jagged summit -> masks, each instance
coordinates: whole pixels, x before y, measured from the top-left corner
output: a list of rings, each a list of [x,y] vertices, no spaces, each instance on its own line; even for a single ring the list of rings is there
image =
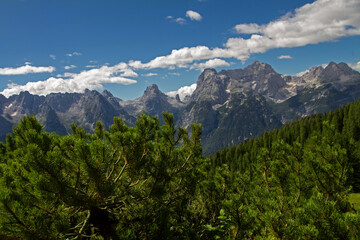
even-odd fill
[[[215,69],[211,68],[208,68],[204,70],[201,74],[198,79],[198,83],[200,83],[206,79],[217,74],[217,71]]]
[[[305,81],[310,82],[308,81],[316,80],[320,75],[324,69],[322,66],[318,66],[316,67],[312,67],[311,69],[301,76]]]
[[[121,117],[129,126],[134,124],[138,115],[144,113],[162,118],[162,111],[168,111],[174,114],[174,120],[178,126],[190,127],[193,122],[202,124],[204,152],[208,154],[227,146],[234,144],[298,118],[307,115],[330,110],[360,98],[360,73],[353,70],[344,63],[330,63],[324,68],[320,66],[312,68],[301,76],[287,76],[278,73],[268,64],[256,61],[243,69],[223,70],[218,72],[214,69],[210,68],[204,70],[197,79],[197,86],[194,92],[183,102],[178,97],[172,98],[161,92],[157,85],[153,84],[147,87],[142,96],[136,99],[124,101],[114,96],[110,91],[106,90],[100,93],[94,90],[86,90],[82,93],[53,93],[46,96],[39,96],[26,92],[6,98],[0,95],[0,138],[4,139],[5,135],[11,131],[12,126],[18,122],[25,114],[34,114],[44,125],[47,130],[62,133],[71,133],[70,124],[74,122],[88,131],[93,131],[97,120],[102,121],[107,128],[112,122],[114,117]]]
[[[322,74],[327,76],[327,77],[331,75],[337,76],[342,75],[347,75],[356,74],[356,71],[355,71],[348,66],[347,64],[343,63],[335,64],[337,63],[331,62],[330,62],[324,69]]]
[[[267,72],[267,73],[271,72],[275,72],[273,68],[269,64],[265,63],[262,63],[256,60],[253,63],[245,68],[243,69],[246,71],[250,71],[255,73],[255,74],[259,72]]]
[[[144,92],[144,96],[149,96],[163,94],[159,89],[157,85],[155,84],[151,84],[153,85],[148,86]]]
[[[112,93],[110,91],[106,90],[105,90],[101,93],[104,97],[109,98],[110,98],[114,97]]]

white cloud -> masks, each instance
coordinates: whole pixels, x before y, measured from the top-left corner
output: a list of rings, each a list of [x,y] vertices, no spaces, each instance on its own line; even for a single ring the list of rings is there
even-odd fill
[[[84,67],[89,68],[96,68],[98,66],[94,65],[87,65]]]
[[[200,21],[202,20],[202,16],[198,13],[194,11],[190,10],[188,10],[185,16],[189,18],[190,18],[190,20]],[[186,24],[187,20],[181,17],[177,17],[177,18],[170,15],[166,17],[166,19],[172,22],[175,22],[181,25],[182,25]]]
[[[175,91],[168,92],[166,93],[168,96],[175,97],[178,93],[180,98],[182,101],[187,95],[191,95],[195,90],[197,85],[195,83],[189,86],[184,86]]]
[[[49,57],[54,60],[56,60],[56,56],[54,54],[50,54]]]
[[[157,76],[159,74],[155,73],[148,73],[146,74],[141,75],[147,77]]]
[[[360,35],[360,0],[318,0],[312,3],[307,4],[295,10],[294,13],[289,13],[278,19],[267,24],[259,25],[254,23],[246,24],[241,24],[234,27],[239,33],[254,33],[248,38],[237,37],[228,39],[223,48],[215,48],[211,49],[206,46],[187,47],[173,50],[169,55],[157,57],[147,63],[143,63],[140,61],[130,61],[129,64],[133,67],[139,69],[166,68],[170,69],[175,67],[182,68],[188,68],[192,62],[200,60],[205,60],[217,58],[235,58],[241,61],[247,60],[251,54],[258,53],[263,53],[271,49],[297,47],[331,41],[343,37]]]
[[[190,65],[190,69],[197,69],[202,71],[203,70],[206,68],[214,68],[219,67],[230,66],[230,64],[224,60],[215,58],[202,63],[196,63],[191,66]]]
[[[51,72],[55,71],[55,67],[51,66],[47,67],[41,67],[43,66],[38,67],[29,65],[31,63],[27,62],[25,64],[27,65],[15,68],[0,68],[0,75],[21,75],[33,73],[40,73]]]
[[[297,9],[292,13],[286,14],[282,17],[266,24],[259,25],[255,23],[235,25],[234,29],[239,33],[243,33],[252,34],[247,38],[237,37],[229,38],[222,47],[210,48],[206,46],[202,46],[186,47],[172,50],[170,54],[163,56],[159,56],[147,62],[135,61],[131,60],[128,64],[122,62],[118,65],[124,64],[121,69],[115,69],[117,65],[113,67],[103,66],[100,68],[91,69],[80,73],[67,79],[57,80],[52,80],[52,83],[59,81],[66,86],[58,89],[69,89],[70,91],[80,91],[90,81],[90,87],[86,86],[88,88],[94,88],[102,87],[101,83],[112,82],[127,84],[137,82],[123,77],[128,76],[138,76],[133,70],[140,69],[169,68],[167,69],[205,67],[205,64],[215,63],[220,61],[224,61],[219,58],[235,58],[241,61],[246,61],[253,53],[263,53],[271,49],[297,47],[324,42],[333,41],[342,37],[360,35],[360,0],[318,0],[311,3],[307,4]],[[34,87],[32,82],[33,92],[39,92],[43,94],[50,91],[48,87],[42,87],[46,90],[41,90],[41,87]],[[6,91],[10,94],[10,90],[18,91],[18,85],[13,85],[3,91]],[[0,72],[21,72],[20,69],[0,69]],[[185,23],[186,19],[181,18],[168,17],[173,21]],[[80,85],[74,90],[69,87],[69,82]],[[81,53],[75,52],[66,55],[68,56],[81,55]],[[27,65],[19,68],[39,68]],[[204,63],[195,62],[202,60],[208,61]],[[29,72],[29,70],[21,70],[24,72]],[[30,85],[25,88],[30,90]]]
[[[226,45],[231,48],[236,45],[248,48],[249,53],[253,53],[264,52],[270,49],[274,48],[297,47],[329,41],[342,37],[356,35],[360,35],[360,15],[358,14],[360,10],[360,1],[356,0],[320,0],[307,4],[295,10],[295,13],[289,13],[279,19],[264,25],[250,24],[240,24],[234,27],[238,33],[254,33],[249,40],[240,38],[234,39],[230,39]]]
[[[202,16],[197,12],[190,10],[189,9],[186,13],[186,17],[190,18],[191,20],[200,21],[202,20]]]
[[[74,51],[76,52],[66,54],[66,56],[70,57],[75,56],[80,56],[83,54],[79,52]]]
[[[41,95],[48,95],[46,94],[61,92],[61,93],[68,92],[82,92],[86,89],[102,89],[104,83],[114,83],[126,85],[133,84],[138,81],[131,79],[123,77],[127,75],[137,76],[137,74],[131,70],[126,63],[120,63],[111,67],[107,66],[103,66],[99,68],[83,71],[77,74],[73,73],[66,73],[61,77],[56,78],[52,77],[48,79],[43,81],[31,82],[26,83],[25,85],[9,84],[6,89],[1,92],[4,96],[8,97],[15,94],[18,94],[22,91],[28,91],[32,94]]]
[[[261,28],[258,24],[252,23],[250,24],[239,24],[234,27],[235,31],[238,33],[250,34],[257,33],[261,32]]]
[[[122,74],[119,76],[126,77],[138,77],[138,74],[131,69],[129,68],[125,68],[127,69],[124,69]]]
[[[289,55],[281,55],[276,58],[280,59],[293,59],[293,57]]]
[[[178,17],[180,18],[176,18],[175,21],[177,23],[182,25],[186,23],[186,20],[184,18]]]
[[[27,61],[26,63],[25,61],[25,65],[31,65],[32,63]]]
[[[349,63],[348,65],[355,70],[360,71],[360,61],[356,63]]]
[[[172,50],[171,54],[164,56],[159,56],[147,63],[143,63],[140,61],[130,61],[129,64],[132,67],[136,69],[142,69],[165,68],[171,68],[175,66],[181,68],[185,68],[189,67],[188,63],[189,64],[196,60],[200,60],[209,59],[215,58],[219,56],[226,57],[233,57],[224,49],[218,48],[210,49],[205,46],[198,46],[194,47],[186,47],[176,50]]]
[[[168,73],[169,75],[180,76],[181,74],[177,72],[172,72]]]
[[[71,69],[78,67],[74,65],[70,65],[68,66],[64,66],[64,69],[68,70]]]
[[[63,74],[57,74],[56,77],[61,78],[68,78],[73,76],[77,74],[76,73],[72,73],[66,72]]]

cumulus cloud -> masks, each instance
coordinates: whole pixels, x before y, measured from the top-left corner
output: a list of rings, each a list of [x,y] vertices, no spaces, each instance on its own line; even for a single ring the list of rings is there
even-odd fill
[[[218,56],[227,57],[231,57],[225,49],[217,48],[211,49],[205,46],[198,46],[194,47],[186,47],[176,50],[172,50],[171,54],[164,56],[159,56],[147,63],[143,63],[140,61],[130,61],[129,64],[132,67],[136,69],[143,69],[164,68],[170,68],[175,66],[179,68],[185,68],[189,67],[188,63],[189,64],[196,60],[202,60],[215,58]]]
[[[130,61],[129,64],[135,68],[141,69],[164,68],[172,68],[177,67],[182,68],[189,67],[192,62],[200,60],[205,60],[217,58],[235,58],[241,61],[246,61],[253,53],[263,53],[271,49],[297,47],[323,42],[332,41],[342,37],[360,35],[360,0],[318,0],[314,2],[307,4],[297,9],[292,13],[286,14],[282,17],[267,24],[259,25],[254,23],[237,25],[233,28],[239,33],[243,33],[252,34],[248,38],[236,37],[228,39],[223,48],[218,47],[211,49],[206,46],[185,47],[180,49],[173,50],[169,55],[159,56],[147,63],[143,63],[140,61]]]
[[[50,72],[48,73],[55,71],[55,67],[51,66],[46,67],[38,66],[40,67],[35,66],[31,66],[29,62],[24,63],[27,65],[15,68],[0,68],[0,75],[21,75],[33,73],[43,73]]]
[[[73,76],[77,73],[72,73],[66,72],[62,74],[57,74],[56,77],[59,78],[64,78],[62,77],[68,78]]]
[[[186,23],[186,19],[185,19],[181,17],[176,18],[172,16],[167,16],[166,19],[172,22],[175,22],[181,25],[187,24]]]
[[[179,17],[175,19],[175,22],[182,25],[186,23],[186,20],[183,18]]]
[[[122,75],[121,73],[120,76],[125,77],[131,77],[135,78],[138,77],[138,74],[131,69],[129,68],[127,68],[121,71],[123,71]]]
[[[360,0],[318,0],[301,7],[290,13],[286,14],[282,17],[266,24],[259,25],[255,23],[246,24],[242,23],[234,27],[235,31],[240,34],[251,34],[247,38],[239,37],[229,38],[222,47],[210,48],[206,46],[202,46],[186,47],[172,50],[170,54],[157,57],[147,62],[136,61],[132,60],[127,63],[121,63],[112,67],[105,66],[85,71],[65,79],[53,79],[51,78],[47,80],[54,86],[59,83],[58,88],[62,91],[67,88],[70,92],[76,91],[80,92],[85,88],[90,88],[94,89],[102,87],[101,83],[114,82],[125,84],[135,83],[137,81],[124,77],[136,77],[135,69],[143,69],[166,68],[170,69],[181,68],[200,68],[212,64],[216,66],[222,62],[226,67],[228,63],[221,59],[235,58],[241,61],[246,61],[252,54],[259,53],[263,53],[271,49],[297,47],[324,42],[332,41],[342,37],[360,35]],[[45,94],[51,91],[58,91],[42,85],[44,82],[32,83],[22,87],[35,93]],[[9,68],[5,69],[0,69],[0,72],[12,73],[17,72],[34,72],[40,68],[27,65],[22,67],[14,69]],[[4,90],[8,95],[13,92],[18,93],[20,88],[18,85],[12,85]],[[170,16],[167,18],[180,23],[187,21],[183,18],[175,18]],[[79,52],[68,53],[67,56],[71,56],[82,55]],[[54,71],[54,67],[47,67],[52,69],[48,69],[49,72]],[[195,61],[207,61],[204,63],[199,63]],[[77,85],[72,88],[71,84]]]
[[[360,61],[356,63],[349,63],[348,65],[355,70],[360,71]]]
[[[258,33],[262,31],[262,27],[257,24],[253,23],[249,24],[239,24],[234,27],[234,28],[237,33],[250,34]]]
[[[70,57],[75,56],[80,56],[83,54],[79,52],[74,51],[76,52],[66,54],[66,56]]]
[[[49,57],[54,60],[56,60],[56,56],[54,54],[50,54]]]
[[[148,73],[146,74],[141,75],[147,77],[157,76],[159,74],[155,73]]]
[[[293,57],[289,55],[281,55],[276,58],[280,59],[293,59]]]
[[[68,70],[71,69],[78,67],[74,65],[67,65],[69,66],[64,66],[64,69]]]
[[[197,12],[190,10],[188,10],[185,15],[187,17],[191,20],[194,21],[200,21],[202,20],[202,16]],[[186,24],[187,20],[181,17],[177,17],[177,18],[170,15],[166,17],[167,20],[178,23],[178,24],[182,25]]]
[[[65,74],[61,77],[53,78],[55,77],[48,78],[47,80],[34,82],[29,82],[24,85],[9,84],[6,89],[1,92],[4,96],[8,97],[15,94],[18,94],[23,91],[28,91],[32,94],[41,95],[46,95],[52,93],[78,92],[82,92],[86,89],[104,89],[102,84],[107,83],[114,83],[126,85],[133,84],[138,81],[124,77],[129,75],[136,76],[138,75],[130,69],[126,63],[120,63],[111,67],[107,66],[103,66],[99,68],[95,69],[86,70],[76,74],[74,73]]]
[[[186,17],[190,18],[190,20],[196,21],[200,21],[202,20],[202,16],[197,12],[190,10],[189,9],[186,13]]]
[[[358,13],[360,10],[360,2],[357,0],[320,0],[307,4],[295,10],[295,13],[289,13],[279,19],[263,25],[251,24],[240,24],[234,27],[238,33],[254,33],[250,39],[245,40],[246,44],[244,43],[244,39],[240,38],[228,42],[227,46],[231,46],[230,44],[246,45],[249,49],[249,53],[263,52],[273,48],[295,47],[304,46],[310,44],[316,44],[321,42],[330,41],[342,37],[360,34],[360,16]]]
[[[215,58],[202,63],[196,63],[191,66],[190,65],[190,69],[197,69],[202,71],[203,70],[206,68],[214,68],[219,67],[230,66],[230,64],[224,60]]]
[[[171,91],[166,93],[168,96],[175,97],[178,93],[181,100],[182,100],[188,95],[190,96],[195,90],[197,85],[195,83],[189,86],[184,86],[175,91]]]

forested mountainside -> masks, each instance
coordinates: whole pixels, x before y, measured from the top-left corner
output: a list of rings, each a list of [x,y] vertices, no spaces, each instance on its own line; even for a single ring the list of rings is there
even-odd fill
[[[185,128],[176,129],[173,115],[164,112],[164,124],[160,124],[159,118],[142,115],[138,118],[134,127],[128,127],[122,119],[116,118],[107,132],[102,123],[98,122],[93,134],[73,123],[71,127],[73,134],[65,136],[46,132],[34,116],[28,116],[20,120],[12,135],[8,135],[5,143],[0,143],[0,238],[5,239],[203,239],[357,239],[360,231],[360,210],[353,207],[349,200],[349,193],[359,191],[360,141],[360,100],[325,114],[318,114],[295,121],[282,127],[215,154],[210,158],[203,158],[200,136],[202,128],[197,124],[191,125],[191,137]]]
[[[156,85],[152,85],[147,88],[142,96],[134,100],[125,101],[115,97],[108,91],[100,93],[96,91],[86,91],[82,94],[76,93],[58,93],[45,96],[32,95],[26,92],[6,98],[0,94],[0,139],[4,140],[7,133],[11,132],[13,126],[17,124],[22,117],[28,114],[34,114],[44,126],[47,131],[63,134],[71,133],[70,123],[75,123],[83,127],[88,131],[94,131],[97,121],[101,121],[107,129],[112,123],[114,117],[120,117],[130,126],[134,126],[137,116],[143,113],[159,117],[162,122],[161,112],[166,111],[173,113],[176,126],[183,126],[189,130],[191,123],[201,123],[203,132],[202,139],[204,155],[208,155],[222,148],[234,145],[272,129],[277,128],[293,120],[319,112],[323,113],[358,99],[360,95],[360,73],[353,70],[344,63],[330,63],[324,68],[320,66],[312,68],[302,76],[288,76],[279,74],[268,64],[256,61],[244,69],[226,70],[218,72],[214,69],[205,69],[197,80],[197,86],[194,92],[182,101],[178,98],[172,98],[160,91]]]
[[[258,160],[258,153],[265,150],[271,155],[276,154],[274,151],[279,143],[289,145],[297,148],[298,154],[302,154],[308,149],[319,148],[319,152],[324,152],[324,157],[329,149],[325,148],[321,150],[323,138],[328,137],[327,141],[328,147],[338,147],[344,149],[344,158],[352,169],[351,171],[347,172],[347,185],[352,185],[352,191],[360,192],[360,100],[355,102],[341,107],[333,111],[328,112],[324,114],[317,114],[302,118],[285,125],[278,129],[263,133],[260,137],[245,141],[238,145],[227,148],[217,152],[212,156],[212,162],[216,165],[228,164],[234,171],[246,172],[250,166]],[[327,161],[334,161],[332,158]]]

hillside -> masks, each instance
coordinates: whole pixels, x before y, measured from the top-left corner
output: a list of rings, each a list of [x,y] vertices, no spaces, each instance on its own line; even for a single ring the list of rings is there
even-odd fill
[[[98,122],[93,134],[87,133],[80,126],[72,125],[73,135],[62,136],[44,131],[41,124],[32,115],[21,119],[12,136],[8,136],[5,144],[0,142],[0,224],[0,237],[4,239],[67,239],[71,238],[124,239],[267,239],[357,239],[360,228],[360,213],[358,209],[358,194],[348,194],[359,190],[360,144],[360,100],[325,114],[318,114],[298,120],[236,146],[218,152],[211,158],[203,158],[200,138],[201,130],[199,125],[192,124],[190,136],[184,128],[175,129],[173,115],[164,113],[164,124],[160,124],[158,118],[140,115],[134,127],[129,127],[119,118],[115,118],[108,131]]]

